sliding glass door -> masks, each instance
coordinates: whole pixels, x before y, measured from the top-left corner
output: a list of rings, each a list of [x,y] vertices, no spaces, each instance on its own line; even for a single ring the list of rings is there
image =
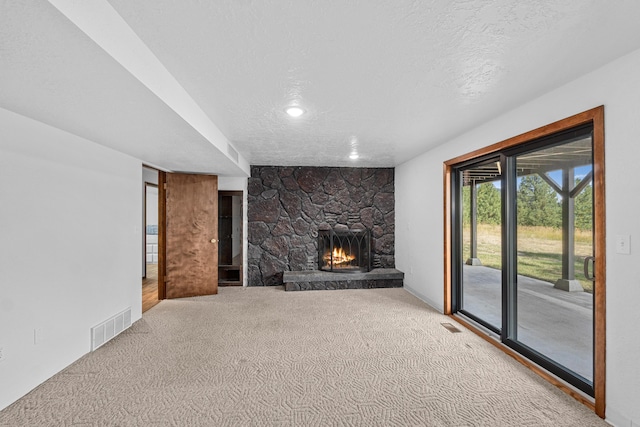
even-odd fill
[[[498,335],[503,343],[587,393],[593,395],[594,367],[594,282],[592,275],[594,219],[593,198],[593,126],[589,124],[574,128],[462,163],[452,168],[452,311],[467,317]]]
[[[590,385],[593,381],[593,282],[585,275],[583,266],[593,255],[592,139],[589,128],[586,135],[572,135],[560,144],[533,150],[515,156],[516,188],[516,267],[517,273],[516,294],[517,316],[514,335],[516,342],[530,349],[549,361],[565,368],[574,375]]]
[[[457,178],[460,190],[458,202],[461,208],[459,222],[462,240],[460,247],[461,252],[460,262],[462,273],[460,283],[459,302],[458,307],[460,311],[472,319],[495,332],[500,332],[502,312],[502,245],[501,238],[502,211],[500,158],[490,158],[489,159],[468,165],[458,171]]]

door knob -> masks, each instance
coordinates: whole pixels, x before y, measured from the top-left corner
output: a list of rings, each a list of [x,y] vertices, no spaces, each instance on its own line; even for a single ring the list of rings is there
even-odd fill
[[[211,243],[215,243],[218,241],[215,239],[211,239],[210,241]]]

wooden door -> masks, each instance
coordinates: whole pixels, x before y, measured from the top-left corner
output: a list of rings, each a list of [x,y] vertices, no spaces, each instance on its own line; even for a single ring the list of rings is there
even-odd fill
[[[166,227],[164,239],[165,244],[164,263],[164,297],[169,298],[176,298],[217,294],[218,282],[218,185],[217,176],[174,173],[166,173],[165,201]]]

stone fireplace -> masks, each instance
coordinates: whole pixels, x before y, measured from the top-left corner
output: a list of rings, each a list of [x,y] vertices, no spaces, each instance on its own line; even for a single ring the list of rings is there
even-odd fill
[[[369,230],[368,264],[371,270],[395,268],[394,237],[395,225],[394,168],[286,167],[252,166],[248,186],[248,254],[248,286],[283,285],[284,272],[319,272],[332,275],[333,280],[342,280],[337,270],[327,273],[320,271],[319,236],[329,230],[339,233]],[[350,281],[356,280],[364,266],[350,266],[355,271],[349,273]]]

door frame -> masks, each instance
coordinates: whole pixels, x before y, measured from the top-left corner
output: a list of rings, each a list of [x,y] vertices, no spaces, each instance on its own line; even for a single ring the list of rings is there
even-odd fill
[[[539,128],[454,158],[443,163],[444,243],[444,313],[448,315],[515,358],[523,364],[553,384],[594,410],[600,418],[605,418],[606,364],[606,248],[605,183],[604,118],[604,106],[599,106]],[[452,308],[453,246],[452,235],[453,231],[452,210],[452,173],[455,165],[507,149],[512,148],[561,131],[589,123],[593,124],[593,163],[594,231],[593,251],[595,258],[594,270],[597,281],[594,291],[594,397],[593,401],[571,386],[518,353],[482,332],[474,326],[453,315]]]

